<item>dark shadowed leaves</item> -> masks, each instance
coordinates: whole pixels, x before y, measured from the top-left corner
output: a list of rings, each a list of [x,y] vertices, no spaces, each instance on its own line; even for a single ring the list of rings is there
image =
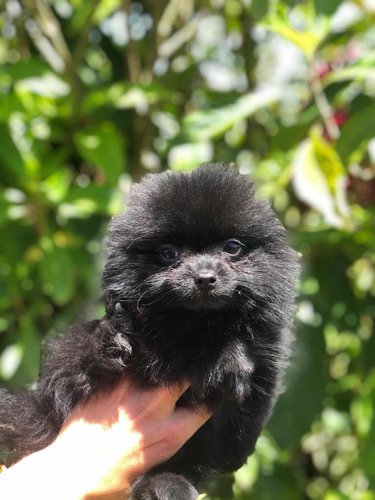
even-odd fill
[[[375,124],[375,103],[354,113],[342,127],[340,138],[338,139],[337,146],[337,151],[343,159],[347,160],[352,153],[360,146],[362,142],[371,138],[374,136]]]
[[[107,182],[112,185],[116,184],[120,175],[124,170],[126,165],[125,146],[124,138],[119,130],[110,122],[104,122],[99,125],[80,131],[75,134],[75,141],[78,151],[87,162],[103,173]]]
[[[8,126],[4,124],[0,124],[0,160],[1,164],[0,173],[0,178],[4,184],[21,186],[25,179],[25,169],[21,155],[11,136]]]
[[[60,248],[53,243],[50,239],[45,238],[41,242],[41,248],[43,252],[43,256],[40,262],[40,270],[43,281],[43,292],[52,299],[54,303],[60,306],[67,304],[73,298],[75,290],[75,268],[71,254],[66,248]]]
[[[297,334],[298,339],[295,345],[295,354],[292,365],[287,377],[287,391],[280,396],[270,421],[268,427],[279,446],[285,449],[297,448],[301,438],[309,430],[312,423],[322,409],[326,381],[325,370],[325,345],[323,336],[320,330],[303,326],[298,329]]]

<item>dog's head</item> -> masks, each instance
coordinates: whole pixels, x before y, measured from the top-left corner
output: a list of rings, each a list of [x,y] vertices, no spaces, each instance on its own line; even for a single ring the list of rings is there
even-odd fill
[[[111,225],[108,240],[109,255],[103,277],[103,284],[109,314],[116,313],[116,309],[132,304],[138,309],[157,310],[180,309],[203,312],[208,311],[258,309],[271,304],[276,309],[283,308],[286,315],[292,306],[296,273],[295,254],[287,244],[286,233],[268,203],[255,199],[253,185],[234,168],[223,164],[203,165],[190,174],[160,174],[147,176],[141,183],[133,186],[130,195],[128,211],[114,218]]]

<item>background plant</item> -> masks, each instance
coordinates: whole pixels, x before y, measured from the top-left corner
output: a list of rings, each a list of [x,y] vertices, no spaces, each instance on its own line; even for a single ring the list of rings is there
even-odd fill
[[[146,173],[169,169],[187,171],[206,161],[234,162],[256,182],[259,196],[270,199],[291,235],[292,244],[302,253],[304,266],[296,328],[298,343],[286,393],[280,398],[271,421],[258,442],[257,451],[238,472],[208,483],[200,489],[211,499],[375,499],[375,375],[374,298],[375,292],[374,221],[375,181],[375,7],[372,1],[307,0],[300,2],[289,0],[172,0],[168,1],[94,0],[1,0],[0,75],[0,371],[1,385],[16,389],[37,380],[40,342],[79,319],[102,315],[99,278],[103,264],[103,240],[110,216],[122,209],[130,183]]]

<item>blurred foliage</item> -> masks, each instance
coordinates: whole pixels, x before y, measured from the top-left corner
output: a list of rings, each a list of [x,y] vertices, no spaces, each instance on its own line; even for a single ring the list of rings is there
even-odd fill
[[[2,0],[0,23],[0,226],[0,375],[4,386],[17,389],[37,379],[39,346],[44,337],[63,330],[76,319],[101,315],[99,278],[103,263],[102,242],[110,216],[122,209],[130,183],[146,173],[168,169],[189,171],[204,161],[233,161],[256,182],[258,196],[270,199],[303,257],[304,267],[296,326],[296,351],[285,394],[281,397],[254,454],[238,472],[203,484],[207,499],[371,499],[375,499],[375,338],[374,334],[375,256],[374,206],[375,196],[375,11],[374,1],[306,0],[196,0],[142,1],[121,0]]]

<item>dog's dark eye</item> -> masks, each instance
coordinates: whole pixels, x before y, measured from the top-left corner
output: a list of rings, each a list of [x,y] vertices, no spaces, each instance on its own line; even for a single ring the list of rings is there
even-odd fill
[[[177,249],[176,249],[172,247],[165,247],[161,249],[160,249],[159,253],[163,260],[170,263],[175,262],[179,259],[180,255]]]
[[[125,311],[124,304],[121,302],[117,302],[115,305],[114,310],[115,316],[117,316],[118,317],[123,315]]]
[[[239,242],[235,240],[231,240],[225,244],[223,251],[227,253],[234,256],[238,255],[242,252],[243,248],[243,245]]]

